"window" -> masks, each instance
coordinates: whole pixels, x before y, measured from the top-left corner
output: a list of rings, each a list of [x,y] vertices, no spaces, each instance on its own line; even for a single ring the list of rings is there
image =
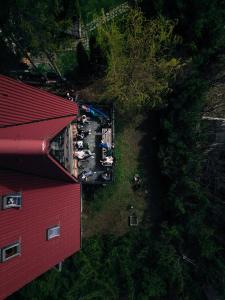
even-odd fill
[[[50,153],[59,163],[65,167],[66,167],[65,156],[65,145],[67,140],[68,134],[68,130],[66,126],[53,140],[52,139],[50,146],[51,148]]]
[[[15,242],[17,243],[11,244],[1,249],[1,262],[4,262],[19,255],[20,255],[21,251],[20,242]]]
[[[2,209],[17,208],[21,208],[22,204],[22,197],[21,193],[11,193],[13,194],[9,194],[2,196]]]
[[[58,236],[60,236],[60,226],[58,225],[55,226],[48,229],[47,230],[47,240],[49,240]]]

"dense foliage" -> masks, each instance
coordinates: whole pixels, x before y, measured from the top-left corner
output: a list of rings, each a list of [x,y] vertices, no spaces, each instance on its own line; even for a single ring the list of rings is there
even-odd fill
[[[75,1],[66,0],[68,1],[59,0],[57,1],[46,0],[38,1],[18,0],[16,1],[6,1],[1,4],[0,19],[1,37],[8,47],[22,56],[20,57],[27,57],[32,63],[31,56],[39,56],[44,55],[48,57],[49,61],[53,64],[53,68],[55,68],[54,61],[55,52],[66,46],[69,40],[68,35],[66,35],[66,31],[71,27],[73,18],[80,15]]]
[[[161,117],[161,128],[160,149],[159,156],[161,164],[161,168],[167,189],[163,204],[164,216],[170,224],[178,229],[179,235],[176,242],[178,247],[184,255],[193,259],[195,267],[195,272],[193,275],[193,281],[200,287],[205,288],[212,285],[215,289],[218,288],[222,293],[225,276],[224,270],[225,264],[222,244],[218,241],[217,228],[218,224],[211,223],[212,217],[212,212],[215,204],[210,202],[207,197],[206,192],[201,185],[200,180],[202,155],[201,150],[202,135],[201,130],[201,118],[202,108],[204,104],[204,93],[207,87],[206,83],[199,72],[196,70],[191,72],[189,76],[184,78],[176,87],[169,100],[169,106],[163,113]],[[217,277],[215,272],[216,268],[219,275]],[[196,295],[194,299],[202,299]]]
[[[190,1],[182,0],[143,0],[139,1],[133,0],[128,1],[134,5],[138,2],[147,17],[155,17],[159,15],[163,15],[171,19],[178,21],[176,29],[178,34],[183,37],[184,45],[184,49],[188,51],[191,54],[197,55],[200,62],[207,60],[209,56],[211,56],[224,49],[225,41],[224,29],[225,7],[225,2],[220,0],[194,0]]]
[[[174,76],[180,65],[180,61],[173,56],[172,52],[179,39],[173,34],[174,23],[161,17],[153,20],[147,20],[139,10],[131,9],[120,26],[116,23],[107,23],[100,27],[98,31],[98,39],[103,48],[105,49],[108,61],[107,80],[107,96],[115,98],[121,110],[123,109],[130,110],[134,109],[151,108],[161,105],[170,88],[169,83]]]

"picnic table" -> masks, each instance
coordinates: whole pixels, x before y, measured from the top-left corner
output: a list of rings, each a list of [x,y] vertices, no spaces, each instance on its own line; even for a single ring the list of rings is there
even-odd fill
[[[111,149],[112,143],[112,129],[110,128],[102,128],[102,142],[105,144],[107,144],[109,149]],[[105,159],[107,151],[105,150],[107,149],[102,148],[102,159]]]

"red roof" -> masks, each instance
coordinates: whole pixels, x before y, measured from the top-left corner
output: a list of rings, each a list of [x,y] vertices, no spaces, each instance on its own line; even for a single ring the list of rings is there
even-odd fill
[[[0,249],[19,241],[22,254],[0,263],[0,299],[3,299],[80,249],[80,184],[75,183],[73,177],[58,163],[49,155],[49,144],[52,138],[56,135],[74,119],[78,109],[77,105],[61,98],[28,86],[0,75],[0,194],[0,198],[8,193],[20,192],[22,196],[22,207],[18,209],[13,208],[4,210],[0,210]],[[56,225],[60,226],[60,236],[50,240],[46,239],[46,230]]]
[[[0,170],[0,191],[1,195],[10,192],[14,192],[18,191],[22,192],[23,203],[21,209],[9,209],[0,211],[0,249],[19,240],[21,243],[21,255],[0,264],[0,299],[3,299],[22,287],[26,284],[74,253],[80,249],[80,184],[67,183],[8,171]],[[48,241],[46,239],[46,230],[51,227],[60,224],[61,232],[60,236]]]
[[[75,116],[60,118],[44,121],[29,123],[27,124],[0,128],[0,167],[24,172],[39,175],[50,178],[54,178],[69,181],[74,181],[75,179],[71,174],[49,155],[49,144],[51,139],[71,122],[74,118]]]
[[[0,128],[0,139],[9,139],[16,138],[14,139],[36,140],[43,140],[41,139],[50,140],[65,127],[72,122],[75,118],[74,116],[69,116],[71,117],[64,117],[50,120],[46,120],[38,122],[35,122],[27,124],[7,127],[3,128]]]
[[[0,111],[1,115],[0,122],[0,127],[9,125],[22,124],[30,122],[43,120],[74,115],[78,114],[78,108],[76,104],[67,100],[57,96],[27,85],[18,81],[9,78],[2,75],[0,75]]]

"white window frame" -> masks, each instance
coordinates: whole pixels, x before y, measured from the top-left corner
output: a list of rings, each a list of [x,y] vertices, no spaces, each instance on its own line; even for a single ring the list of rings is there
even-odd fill
[[[56,237],[59,237],[60,235],[60,225],[56,225],[47,229],[47,240],[50,240]]]
[[[21,245],[19,241],[18,242],[11,244],[1,249],[1,262],[4,262],[9,260],[17,256],[21,255]],[[14,254],[8,257],[6,257],[6,251],[12,248],[15,248],[13,247],[17,247],[17,252]]]
[[[21,208],[22,206],[22,194],[20,193],[8,193],[10,194],[3,195],[2,198],[2,208],[3,210],[13,208]],[[18,202],[18,198],[16,202],[17,203],[7,204],[7,199],[11,197],[13,200],[14,196],[16,198],[20,197],[20,199]]]

